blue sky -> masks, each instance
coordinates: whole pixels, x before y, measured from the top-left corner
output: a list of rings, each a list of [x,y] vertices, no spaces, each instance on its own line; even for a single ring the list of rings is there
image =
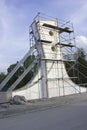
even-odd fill
[[[83,47],[86,51],[87,45],[87,0],[0,0],[0,72],[6,72],[6,70],[9,66],[10,65],[17,62],[18,61],[25,55],[29,48],[29,26],[34,18],[38,12],[41,12],[54,17],[57,18],[68,21],[69,20],[73,23],[74,27],[76,40],[77,46]]]

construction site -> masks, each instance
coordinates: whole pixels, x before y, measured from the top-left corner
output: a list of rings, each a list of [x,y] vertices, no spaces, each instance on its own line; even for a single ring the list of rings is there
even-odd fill
[[[9,99],[9,97],[13,97],[17,95],[19,96],[23,96],[27,99],[25,100],[41,99],[45,99],[69,95],[80,93],[87,92],[87,90],[85,86],[85,84],[81,86],[79,82],[78,86],[75,82],[72,82],[80,78],[74,76],[74,68],[73,71],[73,77],[69,77],[68,73],[73,67],[76,63],[77,61],[78,55],[74,55],[75,49],[76,51],[76,46],[74,32],[73,24],[69,21],[67,22],[60,20],[38,13],[36,17],[34,18],[32,23],[29,28],[29,42],[30,48],[28,52],[26,54],[18,63],[2,82],[0,85],[1,97],[4,97],[3,101]],[[5,92],[2,92],[8,83],[21,66],[22,68],[23,66],[24,70],[23,73],[19,76],[17,80],[10,85],[6,90]],[[20,83],[31,70],[34,72],[32,77],[30,81],[26,84],[20,88],[15,90]],[[26,68],[25,66],[26,60],[31,57],[31,63]],[[67,70],[65,66],[66,63],[71,65],[71,66],[67,73]]]

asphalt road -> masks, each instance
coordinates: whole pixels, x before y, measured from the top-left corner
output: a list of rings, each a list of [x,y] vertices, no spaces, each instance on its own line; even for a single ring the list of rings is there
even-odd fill
[[[69,104],[62,106],[54,108],[52,108],[35,112],[31,113],[28,113],[28,112],[24,114],[9,117],[1,119],[0,120],[0,130],[87,130],[87,102],[85,101],[83,102],[73,104]]]

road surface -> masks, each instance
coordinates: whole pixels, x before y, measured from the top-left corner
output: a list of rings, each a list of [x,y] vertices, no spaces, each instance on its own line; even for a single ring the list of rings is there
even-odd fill
[[[87,130],[87,101],[83,101],[85,102],[81,102],[72,104],[66,104],[66,105],[54,108],[50,108],[45,110],[38,111],[30,113],[28,112],[24,114],[24,113],[19,114],[21,115],[17,115],[5,118],[0,119],[0,130]]]

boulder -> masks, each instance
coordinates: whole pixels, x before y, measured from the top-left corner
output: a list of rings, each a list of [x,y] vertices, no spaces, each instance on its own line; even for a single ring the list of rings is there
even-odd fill
[[[23,96],[15,95],[10,101],[11,104],[15,104],[18,105],[22,104],[26,104],[27,102],[26,98]]]

